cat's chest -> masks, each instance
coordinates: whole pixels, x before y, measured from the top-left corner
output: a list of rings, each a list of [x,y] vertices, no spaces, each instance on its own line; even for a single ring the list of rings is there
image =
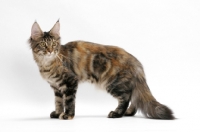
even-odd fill
[[[41,71],[40,73],[43,79],[45,80],[51,85],[55,87],[58,87],[58,82],[56,81],[57,79],[56,77],[55,79],[56,73],[50,71],[52,70],[43,70],[45,71]]]
[[[40,73],[43,79],[47,81],[51,80],[50,79],[51,74],[50,70],[40,70]]]

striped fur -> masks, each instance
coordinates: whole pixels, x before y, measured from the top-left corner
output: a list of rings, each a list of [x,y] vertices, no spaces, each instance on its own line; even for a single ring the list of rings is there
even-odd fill
[[[118,105],[116,109],[108,114],[108,118],[118,118],[124,116],[133,116],[139,108],[143,112],[146,117],[157,119],[174,119],[172,111],[167,107],[157,102],[151,93],[146,83],[145,75],[141,63],[136,58],[119,47],[113,46],[108,46],[82,41],[78,41],[70,42],[64,45],[60,44],[59,30],[60,26],[58,21],[49,32],[42,32],[38,24],[35,22],[32,27],[31,37],[29,41],[32,49],[34,58],[39,68],[41,75],[50,85],[53,89],[55,94],[55,111],[52,112],[50,116],[52,118],[69,119],[73,119],[75,112],[75,98],[78,85],[78,82],[83,81],[90,81],[90,82],[100,86],[118,100]],[[129,107],[129,101],[131,104]]]

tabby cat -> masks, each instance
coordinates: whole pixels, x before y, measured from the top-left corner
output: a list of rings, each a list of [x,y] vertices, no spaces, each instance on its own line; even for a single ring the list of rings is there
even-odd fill
[[[60,28],[60,24],[58,20],[49,32],[43,32],[36,21],[32,26],[31,35],[29,40],[34,59],[38,65],[41,76],[48,82],[54,91],[55,95],[55,110],[50,115],[51,118],[67,119],[68,120],[73,119],[75,114],[75,100],[77,88],[80,81],[89,81],[102,87],[109,93],[118,100],[118,105],[116,109],[108,114],[108,118],[119,118],[123,116],[134,116],[139,108],[147,118],[160,119],[174,119],[173,113],[168,107],[157,102],[151,93],[146,81],[146,80],[142,65],[136,58],[119,47],[102,45],[83,41],[76,41],[70,42],[64,45],[60,45],[60,36],[59,32]]]

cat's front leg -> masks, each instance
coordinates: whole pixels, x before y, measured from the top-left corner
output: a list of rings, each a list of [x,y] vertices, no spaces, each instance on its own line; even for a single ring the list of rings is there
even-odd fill
[[[60,85],[61,90],[63,94],[63,103],[65,110],[65,111],[60,114],[59,119],[70,120],[74,118],[75,114],[75,101],[76,93],[78,85],[78,79],[74,76],[68,76],[70,77],[65,77],[67,78],[64,83]]]
[[[53,118],[59,118],[59,116],[64,110],[63,101],[63,97],[62,99],[63,95],[60,91],[59,91],[53,87],[54,91],[55,99],[55,111],[51,112],[50,117]]]

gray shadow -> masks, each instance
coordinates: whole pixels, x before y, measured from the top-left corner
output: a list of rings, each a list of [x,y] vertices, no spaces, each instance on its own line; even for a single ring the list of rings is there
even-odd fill
[[[76,115],[75,118],[107,118],[107,115]]]
[[[11,120],[16,121],[43,121],[56,120],[60,120],[57,118],[43,117],[31,117],[29,118],[16,118]],[[107,115],[77,115],[73,118],[76,119],[92,118],[107,118]]]
[[[17,118],[12,120],[17,121],[35,121],[33,120],[37,121],[35,120],[39,121],[38,120],[42,121],[46,121],[52,119],[49,117],[33,117],[29,118]]]

